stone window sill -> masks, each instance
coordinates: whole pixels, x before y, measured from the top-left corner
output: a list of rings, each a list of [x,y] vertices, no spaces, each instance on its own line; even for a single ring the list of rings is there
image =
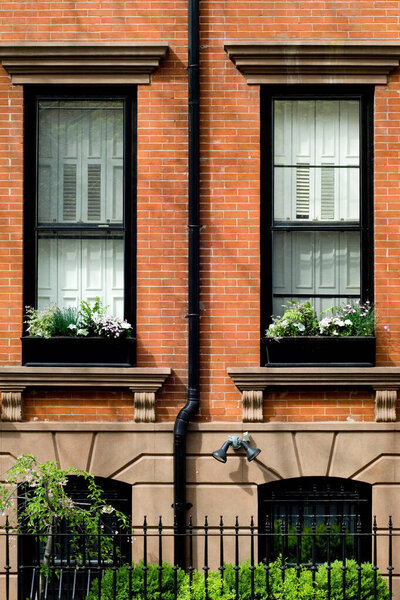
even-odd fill
[[[0,389],[2,406],[1,415],[1,421],[22,421],[23,393],[27,388],[46,388],[50,387],[67,388],[115,388],[130,389],[134,396],[134,421],[139,422],[155,422],[155,395],[171,373],[171,368],[110,368],[88,367],[0,367]]]
[[[397,393],[400,386],[400,367],[306,367],[280,368],[258,367],[228,367],[227,371],[236,386],[242,394],[244,422],[263,422],[262,408],[264,391],[270,388],[313,387],[323,388],[330,387],[367,388],[374,390],[375,394],[375,421],[380,422],[387,422],[396,421],[396,413]]]

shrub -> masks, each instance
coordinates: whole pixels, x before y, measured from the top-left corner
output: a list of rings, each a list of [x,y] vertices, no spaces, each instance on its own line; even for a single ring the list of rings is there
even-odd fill
[[[304,567],[283,566],[282,558],[279,558],[267,566],[263,563],[254,565],[254,599],[261,600],[321,600],[343,600],[343,563],[337,560],[331,564],[331,592],[329,597],[328,590],[328,568],[326,563],[316,567],[314,583],[312,571]],[[346,560],[345,600],[389,600],[389,591],[382,576],[376,570],[376,597],[374,593],[374,569],[370,563],[363,563],[360,568],[361,582],[359,591],[359,569],[355,560]],[[233,564],[225,564],[223,579],[220,570],[209,571],[207,581],[208,599],[213,600],[234,600],[236,596],[236,570]],[[177,575],[177,600],[206,600],[204,571],[193,570],[191,585],[189,576],[178,568]],[[115,571],[116,585],[116,596],[113,595],[114,572],[111,568],[107,570],[102,581],[101,600],[129,600],[129,568],[125,566]],[[239,564],[238,577],[239,600],[251,600],[251,576],[250,561]],[[163,562],[162,585],[162,600],[174,600],[174,568]],[[143,561],[132,567],[132,597],[136,600],[144,600]],[[158,578],[159,574],[157,565],[149,564],[147,574],[147,597],[151,600],[159,600]],[[99,600],[98,589],[98,580],[92,583],[92,589],[86,600]],[[269,584],[267,594],[267,571]]]
[[[358,566],[355,560],[346,560],[346,579],[345,594],[346,600],[356,600],[359,598],[358,591]],[[331,600],[343,600],[343,565],[342,561],[334,561],[331,566]],[[361,566],[361,598],[366,599],[374,599],[374,569],[370,563],[363,563]],[[327,597],[328,584],[327,565],[325,564],[319,566],[316,576],[316,584],[318,588],[324,591],[324,597]],[[376,596],[377,600],[389,600],[389,592],[385,580],[377,570],[377,585]]]
[[[186,575],[179,590],[178,596],[178,600],[205,600],[205,580],[204,573],[196,570],[193,572],[192,583],[190,586],[190,579],[189,575]],[[207,579],[207,595],[210,600],[233,600],[235,596],[234,590],[230,588],[226,580],[221,578],[221,575],[219,571],[209,571]]]
[[[114,598],[114,569],[107,569],[101,583],[101,600],[129,600],[129,567],[126,565],[116,570],[116,595]],[[136,600],[144,600],[144,581],[143,560],[135,565],[132,565],[131,577],[132,597]],[[162,566],[162,600],[174,600],[175,572],[172,566],[165,561]],[[147,577],[147,598],[153,600],[160,598],[159,587],[159,572],[158,565],[152,564],[148,564]],[[94,580],[91,590],[86,600],[99,600],[98,580]],[[177,585],[177,589],[179,590],[185,577],[184,572],[179,568],[176,573]]]

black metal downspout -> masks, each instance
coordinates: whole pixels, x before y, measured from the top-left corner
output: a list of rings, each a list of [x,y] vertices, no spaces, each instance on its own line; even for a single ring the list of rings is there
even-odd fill
[[[186,403],[177,416],[174,429],[174,524],[175,528],[174,549],[174,564],[185,567],[185,539],[184,535],[186,524],[186,434],[188,425],[199,409],[200,382],[199,369],[200,344],[199,333],[199,252],[200,230],[199,216],[200,136],[199,99],[200,95],[199,50],[199,8],[200,0],[188,0],[188,316],[188,390]]]

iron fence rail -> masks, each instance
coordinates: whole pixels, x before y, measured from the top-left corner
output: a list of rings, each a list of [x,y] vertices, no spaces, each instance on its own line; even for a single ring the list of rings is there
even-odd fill
[[[129,528],[125,531],[107,530],[100,525],[97,533],[89,535],[86,531],[73,531],[67,527],[56,532],[52,537],[50,557],[44,567],[44,552],[49,533],[41,531],[18,531],[12,527],[7,516],[4,527],[0,530],[0,553],[5,563],[0,570],[0,587],[4,600],[115,600],[123,599],[158,600],[177,600],[180,596],[179,584],[184,574],[173,562],[170,543],[177,535],[185,538],[188,551],[188,563],[185,570],[191,598],[196,571],[201,572],[203,600],[215,600],[209,591],[210,574],[213,570],[219,573],[221,584],[220,595],[223,596],[228,562],[232,564],[234,580],[231,592],[235,600],[275,600],[271,576],[274,566],[278,565],[283,582],[293,568],[299,578],[303,571],[309,572],[314,587],[320,565],[324,563],[326,571],[326,600],[385,600],[394,598],[393,583],[396,578],[393,562],[393,550],[400,537],[400,531],[394,527],[390,516],[385,528],[378,528],[375,516],[369,531],[364,531],[358,518],[355,527],[350,528],[346,519],[332,523],[326,515],[322,519],[312,514],[309,527],[305,527],[299,516],[292,521],[284,516],[274,523],[266,522],[257,528],[252,517],[248,525],[240,526],[238,517],[226,526],[222,517],[217,525],[210,527],[207,516],[201,526],[194,525],[191,516],[184,534],[163,525],[161,517],[155,526],[149,527],[146,516],[141,527]],[[362,587],[362,573],[366,559],[370,564],[371,584],[367,595]],[[339,564],[341,576],[341,593],[333,589],[332,574],[335,564]],[[379,589],[378,581],[381,575],[385,578],[387,589],[386,597]],[[241,580],[246,576],[250,586],[244,597],[241,589]],[[351,564],[355,565],[356,581],[349,582]],[[125,582],[121,593],[120,568],[124,568]],[[261,568],[263,575],[263,590],[256,575]],[[16,579],[18,584],[16,590],[12,583]],[[166,573],[169,579],[166,586]]]

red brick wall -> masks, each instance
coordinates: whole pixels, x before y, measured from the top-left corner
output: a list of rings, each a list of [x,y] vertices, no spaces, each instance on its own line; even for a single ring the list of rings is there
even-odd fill
[[[259,86],[248,86],[223,51],[224,40],[253,39],[348,39],[369,38],[399,40],[399,2],[277,2],[203,0],[201,4],[201,108],[202,290],[201,346],[202,356],[201,420],[241,420],[240,397],[226,371],[226,366],[259,365]],[[160,420],[171,420],[185,399],[186,372],[187,302],[187,76],[186,2],[180,0],[127,2],[114,0],[38,2],[2,1],[0,9],[0,41],[65,40],[166,40],[171,51],[149,86],[138,86],[138,366],[171,366],[175,373],[158,397],[157,414]],[[399,74],[391,75],[389,85],[376,87],[375,148],[375,173],[376,303],[381,322],[378,340],[378,364],[400,364],[400,266],[399,156],[400,132]],[[19,364],[22,313],[22,89],[12,85],[5,71],[0,72],[0,363]],[[265,400],[265,418],[273,420],[313,420],[373,419],[373,410],[370,395],[313,393],[298,395],[272,394]],[[53,413],[57,419],[130,419],[131,399],[122,393],[99,395],[93,392],[85,406],[85,395],[76,391],[64,398],[60,394],[35,392],[27,399],[26,418],[46,418],[46,407],[61,409]],[[94,407],[93,401],[103,402],[107,408]],[[389,334],[382,331],[384,323],[390,327]]]

